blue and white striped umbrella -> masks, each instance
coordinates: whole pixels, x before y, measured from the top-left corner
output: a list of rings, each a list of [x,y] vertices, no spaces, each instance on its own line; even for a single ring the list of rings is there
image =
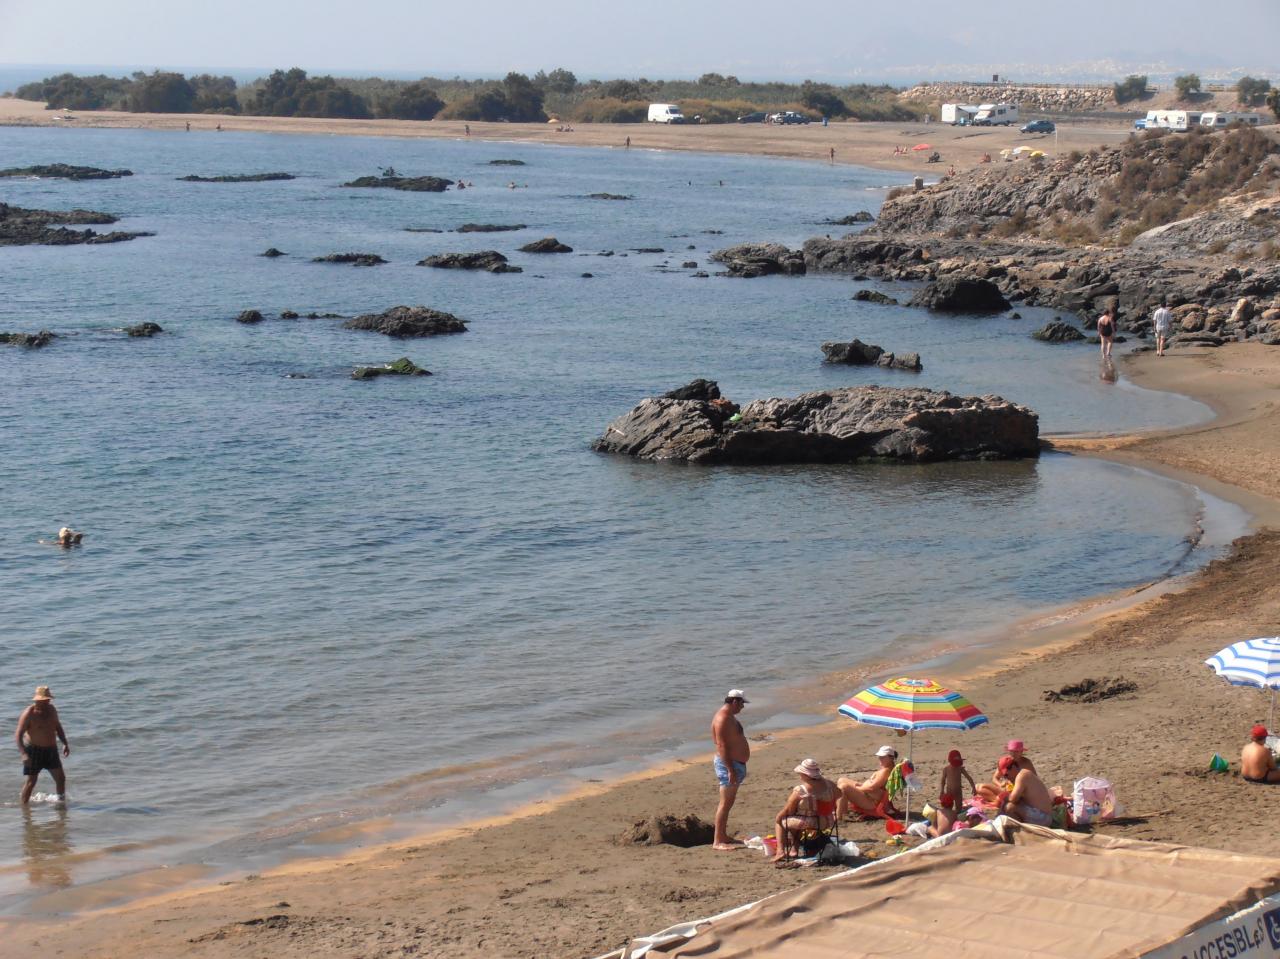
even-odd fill
[[[1275,690],[1280,688],[1280,637],[1252,639],[1235,643],[1223,649],[1204,662],[1217,673],[1234,685],[1259,687],[1271,690],[1271,717],[1267,723],[1270,730],[1274,716],[1274,702]]]

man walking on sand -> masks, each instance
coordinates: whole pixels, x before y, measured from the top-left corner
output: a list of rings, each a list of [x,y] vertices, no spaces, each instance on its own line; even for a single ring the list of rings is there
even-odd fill
[[[23,772],[28,778],[21,791],[21,804],[28,804],[41,770],[48,770],[53,778],[58,795],[65,801],[66,795],[65,776],[57,747],[57,740],[62,742],[62,757],[69,757],[69,744],[47,686],[37,686],[31,704],[24,710],[19,719],[15,734],[15,739],[23,764]]]
[[[1166,341],[1172,330],[1173,313],[1168,307],[1168,298],[1162,298],[1160,307],[1153,313],[1153,327],[1156,339],[1156,355],[1165,356]]]
[[[727,827],[729,814],[735,802],[738,789],[746,775],[746,765],[750,756],[750,748],[741,724],[736,718],[747,702],[743,689],[731,689],[725,696],[724,703],[713,719],[711,731],[716,751],[713,763],[719,787],[719,804],[715,815],[713,848],[722,851],[742,848],[741,840],[729,838]]]

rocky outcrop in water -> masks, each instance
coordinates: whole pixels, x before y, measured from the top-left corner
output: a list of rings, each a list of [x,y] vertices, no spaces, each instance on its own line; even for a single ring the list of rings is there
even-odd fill
[[[888,352],[878,346],[865,343],[855,338],[848,342],[824,342],[821,347],[826,362],[845,365],[873,365],[916,372],[922,371],[923,367],[918,353],[910,353],[896,354]]]
[[[495,250],[468,252],[453,252],[429,256],[417,263],[417,265],[443,269],[482,270],[493,273],[518,273],[523,272],[522,268],[511,266],[508,262],[506,256]]]
[[[0,246],[35,245],[51,245],[55,246],[115,243],[155,234],[147,232],[128,232],[118,231],[102,234],[91,229],[71,230],[57,224],[109,224],[117,222],[118,218],[110,214],[86,210],[56,211],[29,209],[0,203]]]
[[[466,324],[454,315],[422,306],[408,306],[400,305],[376,314],[364,314],[347,321],[342,325],[347,329],[371,331],[397,338],[413,338],[466,332]]]
[[[23,177],[56,178],[75,180],[96,180],[127,177],[133,175],[132,171],[125,169],[113,170],[57,163],[45,165],[38,165],[29,167],[0,169],[0,177]]]
[[[987,313],[1002,312],[1009,309],[1010,305],[997,285],[986,279],[948,274],[931,283],[911,299],[911,305],[923,306],[934,311],[960,313]]]
[[[738,416],[727,415],[715,400],[650,398],[612,422],[592,447],[598,451],[623,454],[646,460],[717,464],[840,463],[879,460],[921,463],[957,459],[1003,459],[1033,457],[1039,454],[1038,417],[1033,411],[995,396],[961,397],[940,391],[870,386],[812,392],[794,398],[757,400],[743,407]]]
[[[357,380],[369,380],[382,376],[390,375],[399,376],[428,376],[432,375],[430,371],[418,366],[406,357],[402,357],[392,362],[379,366],[364,366],[356,367],[351,374],[351,378]]]
[[[662,398],[677,400],[694,400],[708,402],[721,399],[722,395],[717,382],[702,378],[697,378],[684,386],[676,388],[664,394]]]
[[[874,216],[870,213],[866,211],[859,211],[859,212],[836,219],[829,219],[820,221],[821,225],[830,225],[847,226],[864,224],[874,222]]]
[[[488,224],[466,223],[456,228],[454,232],[461,233],[485,233],[519,231],[527,228],[526,224]]]
[[[164,332],[162,328],[159,324],[148,321],[139,324],[122,328],[126,335],[132,338],[148,338],[160,333]]]
[[[635,199],[632,196],[615,194],[604,192],[588,194],[587,198],[593,199],[619,201],[630,200]]]
[[[878,291],[864,289],[856,292],[852,297],[853,300],[859,302],[869,302],[881,305],[898,305],[899,301],[893,297]]]
[[[573,253],[573,248],[560,242],[554,237],[547,237],[529,243],[519,248],[521,252],[541,254],[566,253]]]
[[[57,335],[47,330],[42,330],[36,333],[0,333],[0,343],[34,349],[44,347],[50,344]]]
[[[443,192],[456,181],[432,176],[412,177],[394,175],[366,176],[341,184],[345,187],[368,188],[381,188],[415,192]]]
[[[258,255],[267,258],[275,258],[288,255],[274,247],[271,247],[262,253]]]
[[[248,325],[255,325],[262,322],[264,318],[262,313],[258,310],[254,309],[248,309],[243,311],[235,318],[237,323]]]
[[[1031,334],[1035,339],[1051,343],[1062,343],[1082,341],[1086,338],[1083,332],[1071,325],[1060,320],[1054,320]]]
[[[267,173],[226,175],[211,176],[189,175],[175,179],[181,182],[217,183],[234,183],[278,181],[296,179],[295,175],[284,172],[271,172]]]
[[[495,159],[488,161],[489,165],[504,166],[522,166],[526,165],[525,161],[517,159]]]
[[[348,264],[363,267],[382,265],[388,262],[379,255],[368,253],[345,252],[347,253],[336,253],[312,258],[311,262],[317,263]]]
[[[775,274],[792,275],[803,275],[807,269],[803,253],[791,250],[781,244],[771,243],[746,243],[723,249],[712,254],[710,259],[724,264],[729,275],[746,278],[752,278]]]

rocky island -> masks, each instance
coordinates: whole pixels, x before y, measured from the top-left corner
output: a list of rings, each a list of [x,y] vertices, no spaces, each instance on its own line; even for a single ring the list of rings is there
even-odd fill
[[[175,178],[181,182],[222,183],[267,182],[272,181],[291,180],[296,179],[295,175],[284,172],[270,172],[268,173],[225,175],[211,176],[191,175]]]
[[[456,181],[433,176],[405,177],[390,171],[378,176],[366,176],[341,184],[345,187],[368,188],[382,188],[414,192],[443,192]]]
[[[470,252],[453,252],[429,256],[418,262],[417,265],[442,269],[481,270],[493,273],[523,273],[522,268],[509,265],[506,256],[495,250],[485,250]]]
[[[376,332],[396,338],[413,338],[467,332],[466,323],[451,314],[421,306],[408,306],[400,305],[376,314],[364,314],[347,321],[342,325],[348,329]]]
[[[1038,414],[996,396],[960,397],[940,390],[870,386],[817,391],[790,398],[757,400],[740,409],[722,398],[713,381],[701,381],[666,396],[648,399],[612,422],[592,446],[596,451],[625,454],[642,460],[718,464],[851,463],[865,461],[931,462],[947,460],[1013,459],[1039,456]]]
[[[110,214],[85,210],[55,211],[28,209],[0,203],[0,246],[33,245],[51,245],[55,246],[114,243],[155,235],[149,232],[133,232],[115,231],[103,234],[91,229],[79,230],[68,229],[61,224],[109,224],[117,222],[118,218]]]
[[[110,170],[92,167],[71,165],[62,163],[46,164],[27,167],[0,169],[0,177],[22,177],[55,178],[75,180],[95,180],[128,177],[134,174],[128,169]]]

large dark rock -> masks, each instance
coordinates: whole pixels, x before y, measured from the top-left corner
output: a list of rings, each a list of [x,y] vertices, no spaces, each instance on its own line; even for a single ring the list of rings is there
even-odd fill
[[[521,166],[526,165],[525,161],[517,159],[495,159],[488,161],[489,165],[506,166]]]
[[[672,390],[662,395],[664,399],[709,401],[721,399],[721,392],[716,382],[702,378],[697,378],[686,385]]]
[[[356,367],[351,374],[351,378],[357,380],[368,380],[387,375],[410,376],[428,376],[432,375],[430,371],[418,366],[406,357],[402,357],[391,363],[379,366],[364,366]]]
[[[822,225],[833,225],[846,226],[870,223],[874,221],[874,216],[870,213],[866,211],[859,211],[859,212],[836,219],[829,219],[821,221]]]
[[[146,232],[128,232],[118,231],[102,234],[91,229],[71,230],[56,224],[109,224],[118,221],[114,215],[88,210],[55,211],[28,209],[0,203],[0,246],[33,245],[69,245],[114,243],[154,234]]]
[[[803,254],[779,244],[768,243],[758,244],[747,243],[720,250],[710,255],[712,259],[725,265],[730,275],[751,278],[774,274],[801,275],[807,271]]]
[[[270,247],[258,256],[269,258],[274,258],[288,255],[274,247]]]
[[[962,459],[1000,459],[1034,457],[1039,454],[1038,417],[1033,411],[995,396],[961,397],[940,391],[869,386],[813,392],[793,398],[757,400],[743,408],[737,422],[724,418],[717,405],[699,400],[647,399],[612,423],[592,447],[598,451],[620,453],[647,460],[718,464],[840,463],[874,460],[921,462]]]
[[[124,331],[129,337],[138,338],[148,338],[165,331],[159,324],[148,321],[136,325],[125,327]]]
[[[370,188],[383,188],[415,192],[443,192],[456,181],[432,176],[414,177],[405,177],[397,175],[365,176],[341,185],[345,187]]]
[[[291,180],[297,178],[293,175],[285,172],[270,172],[268,173],[225,175],[212,176],[188,175],[177,179],[184,182],[220,183],[266,182],[270,181]]]
[[[525,224],[488,224],[466,223],[457,228],[454,232],[463,233],[478,233],[505,232],[522,230],[527,228]],[[421,230],[412,232],[441,232],[435,231]]]
[[[895,298],[881,292],[867,289],[863,289],[856,292],[852,297],[853,301],[863,302],[869,302],[884,305],[898,305],[899,301]]]
[[[401,306],[393,307],[381,313],[360,315],[344,323],[344,328],[371,331],[398,338],[423,337],[466,332],[466,323],[451,314],[419,306]]]
[[[883,348],[855,339],[849,342],[827,342],[820,345],[827,363],[850,365],[875,365],[885,368],[903,369],[908,371],[919,372],[923,369],[918,353],[909,353],[897,354],[886,352]]]
[[[36,333],[0,333],[0,343],[31,348],[41,348],[48,345],[56,335],[46,330],[42,330]]]
[[[259,310],[253,309],[248,309],[240,313],[236,318],[236,322],[243,324],[250,325],[261,323],[264,319],[263,315]]]
[[[116,170],[109,170],[91,167],[55,163],[46,165],[39,165],[22,168],[10,168],[0,170],[0,177],[25,177],[58,178],[77,180],[94,180],[126,177],[133,175],[132,171],[124,169]]]
[[[1053,343],[1063,343],[1081,341],[1086,338],[1084,333],[1074,326],[1058,319],[1047,324],[1042,328],[1032,333],[1032,337],[1038,340]]]
[[[1010,304],[997,285],[989,280],[968,276],[948,274],[931,283],[911,300],[911,305],[924,306],[935,311],[961,313],[985,313],[1002,312],[1010,308]]]
[[[573,253],[573,248],[560,242],[554,237],[547,237],[527,244],[519,248],[521,252],[530,253]]]
[[[456,252],[433,255],[419,261],[417,265],[445,269],[483,270],[493,273],[518,273],[523,272],[522,268],[511,266],[504,255],[494,250],[470,252]]]
[[[357,266],[368,266],[381,265],[388,262],[379,255],[368,253],[345,252],[347,253],[337,253],[311,258],[313,263],[350,264]]]

